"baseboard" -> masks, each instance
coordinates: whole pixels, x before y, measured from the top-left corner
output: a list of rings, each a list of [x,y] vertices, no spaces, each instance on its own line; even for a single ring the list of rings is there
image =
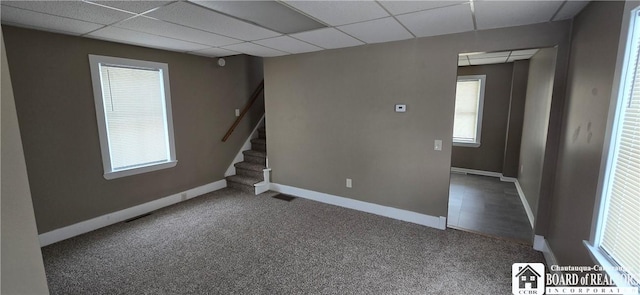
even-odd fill
[[[500,173],[496,172],[486,171],[472,169],[453,167],[451,167],[451,172],[463,174],[470,174],[486,176],[501,178],[504,176]]]
[[[534,228],[534,215],[531,208],[517,179],[512,177],[506,177],[501,173],[486,171],[465,168],[451,167],[451,171],[454,173],[465,174],[470,174],[486,176],[495,177],[500,178],[501,181],[506,182],[512,182],[515,184],[518,194],[523,205],[525,209],[531,228]]]
[[[543,253],[545,260],[546,261],[548,266],[554,265],[558,265],[558,262],[548,242],[544,237],[545,236],[535,235],[534,240],[534,249]]]
[[[514,182],[519,196],[523,205],[530,223],[532,230],[534,227],[534,215],[532,210],[519,183],[520,182],[516,179]]]
[[[401,209],[380,205],[324,193],[309,190],[280,184],[275,183],[271,183],[271,190],[278,192],[333,205],[382,216],[444,230],[446,227],[446,217],[441,216],[439,217],[423,214]]]
[[[235,164],[243,161],[244,159],[243,151],[250,150],[251,148],[251,141],[253,138],[257,138],[257,129],[261,126],[263,121],[265,117],[265,113],[254,128],[243,145],[239,150],[224,174],[225,177],[237,174],[236,173]]]
[[[73,237],[113,224],[124,221],[131,218],[165,207],[217,190],[227,187],[224,179],[185,191],[132,207],[104,215],[61,228],[48,232],[39,235],[40,246],[43,247]]]

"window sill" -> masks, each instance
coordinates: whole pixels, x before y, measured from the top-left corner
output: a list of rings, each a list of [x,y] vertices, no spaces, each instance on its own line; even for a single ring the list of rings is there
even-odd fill
[[[453,146],[464,147],[473,147],[475,148],[480,147],[480,143],[470,142],[459,142],[453,141]]]
[[[589,252],[594,262],[600,265],[605,273],[612,279],[615,283],[617,287],[638,287],[633,285],[623,276],[621,272],[615,270],[616,266],[610,262],[600,250],[598,247],[594,246],[589,242],[583,239],[583,243]]]
[[[140,167],[132,169],[116,171],[108,172],[104,172],[104,178],[108,180],[129,176],[139,174],[170,168],[175,167],[179,161],[175,160],[159,164],[155,164],[153,165]]]

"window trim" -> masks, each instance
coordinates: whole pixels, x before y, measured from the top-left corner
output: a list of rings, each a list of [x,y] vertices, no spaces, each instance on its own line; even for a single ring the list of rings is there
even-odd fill
[[[168,64],[155,62],[113,57],[96,55],[89,54],[89,60],[96,112],[97,124],[104,172],[103,176],[107,180],[149,172],[173,167],[177,165],[175,147],[174,130],[173,126]],[[152,69],[161,71],[163,78],[165,117],[168,136],[169,160],[165,162],[142,166],[129,169],[113,170],[111,163],[111,157],[107,132],[107,128],[101,79],[100,68],[102,64],[144,69]]]
[[[486,79],[486,75],[466,75],[462,76],[457,76],[456,87],[458,82],[465,81],[473,81],[480,80],[480,92],[478,106],[478,113],[476,125],[476,141],[463,141],[457,140],[453,137],[452,142],[453,146],[464,147],[480,147],[481,143],[481,135],[483,115],[484,99],[485,93]],[[455,123],[455,110],[454,112],[454,125]],[[455,100],[457,100],[457,92],[456,94]],[[455,101],[454,104],[455,107]]]
[[[594,262],[600,264],[618,287],[639,287],[630,284],[625,280],[621,271],[616,271],[617,263],[600,247],[605,223],[605,213],[608,209],[612,175],[615,157],[618,152],[618,143],[620,128],[623,120],[622,114],[624,99],[628,83],[633,77],[628,70],[635,65],[630,64],[631,56],[634,52],[634,44],[640,43],[640,5],[629,10],[625,9],[623,23],[629,26],[622,26],[621,31],[613,82],[614,88],[612,92],[601,160],[599,177],[597,186],[592,219],[590,238],[583,242]]]

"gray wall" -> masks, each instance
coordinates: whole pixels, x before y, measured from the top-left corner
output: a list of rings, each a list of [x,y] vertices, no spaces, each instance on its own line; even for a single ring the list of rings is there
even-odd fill
[[[501,64],[459,67],[457,76],[472,75],[486,75],[486,80],[482,123],[481,140],[481,145],[477,147],[452,146],[451,165],[455,167],[502,173],[504,159],[505,143],[509,113],[509,104],[511,93],[514,63],[505,63]]]
[[[627,23],[622,21],[624,2],[592,2],[575,18],[573,27],[569,73],[567,81],[567,101],[562,132],[555,185],[549,211],[546,237],[560,264],[567,265],[589,265],[593,263],[581,241],[589,239],[594,203],[596,198],[601,156],[603,152],[608,115],[612,94],[616,93],[617,83],[613,83],[616,72],[616,61],[623,56],[618,54],[619,38],[622,26],[627,27]]]
[[[524,114],[528,78],[529,64],[528,60],[514,61],[513,72],[513,76],[511,84],[511,97],[509,105],[509,115],[507,127],[507,131],[503,164],[502,173],[505,177],[517,177],[519,163]]]
[[[244,56],[229,57],[225,67],[217,67],[216,59],[64,35],[3,26],[9,65],[12,75],[17,109],[38,230],[42,233],[223,179],[223,174],[261,115],[261,106],[255,106],[248,118],[242,122],[228,142],[222,144],[221,139],[235,119],[234,109],[243,107],[262,77],[261,59]],[[169,63],[169,67],[176,149],[178,164],[173,168],[111,180],[104,180],[88,58],[88,53]]]
[[[557,49],[553,48],[542,48],[530,59],[529,70],[522,134],[520,154],[518,180],[521,186],[525,196],[535,216],[537,211],[543,168],[546,147],[552,96]]]
[[[451,154],[451,140],[458,53],[558,46],[560,59],[567,59],[570,22],[553,22],[534,25],[440,36],[265,59],[265,88],[269,158],[270,165],[273,169],[273,182],[327,193],[436,216],[446,216],[447,210]],[[554,99],[560,103],[564,98],[564,83],[556,83],[560,88],[554,88]],[[408,113],[394,113],[393,106],[397,103],[407,103]],[[559,63],[556,69],[556,77],[566,77],[566,63]],[[434,139],[443,139],[443,151],[433,151]],[[353,189],[345,188],[345,178],[353,178]]]
[[[27,174],[14,100],[7,60],[5,52],[4,37],[0,35],[2,45],[1,68],[1,140],[2,144],[1,155],[1,199],[0,203],[1,211],[1,271],[0,294],[48,294],[48,290],[38,238]]]

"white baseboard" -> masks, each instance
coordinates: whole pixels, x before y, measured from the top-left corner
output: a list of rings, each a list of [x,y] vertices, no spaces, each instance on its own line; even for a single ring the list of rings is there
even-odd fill
[[[486,171],[465,168],[451,167],[451,171],[454,173],[465,174],[470,174],[486,176],[495,177],[500,178],[501,181],[506,182],[512,182],[515,184],[518,194],[523,205],[525,209],[531,228],[534,228],[534,215],[531,208],[517,179],[512,177],[506,177],[501,173]]]
[[[441,216],[439,217],[423,214],[401,209],[380,205],[324,193],[309,190],[280,184],[275,183],[271,183],[271,190],[274,191],[320,202],[360,211],[413,223],[431,227],[443,230],[446,228],[446,217]]]
[[[517,179],[514,182],[519,196],[523,205],[530,223],[532,230],[534,227],[534,215],[532,210],[519,183]]]
[[[486,176],[487,176],[500,178],[504,176],[500,173],[496,172],[486,171],[472,169],[453,167],[451,167],[451,171],[455,173],[464,174],[470,174]]]
[[[132,207],[104,215],[61,228],[48,232],[39,235],[39,239],[41,247],[45,246],[73,237],[116,223],[165,207],[226,187],[226,180],[220,180],[159,199]]]
[[[257,129],[261,126],[263,121],[265,117],[265,113],[254,128],[243,145],[239,150],[235,157],[224,174],[225,177],[237,174],[236,173],[235,164],[243,161],[244,159],[243,151],[250,150],[251,148],[251,140],[258,137],[257,133]]]
[[[548,242],[544,237],[545,236],[535,235],[534,240],[534,250],[536,250],[542,252],[546,261],[548,266],[554,265],[558,265],[558,262]]]

